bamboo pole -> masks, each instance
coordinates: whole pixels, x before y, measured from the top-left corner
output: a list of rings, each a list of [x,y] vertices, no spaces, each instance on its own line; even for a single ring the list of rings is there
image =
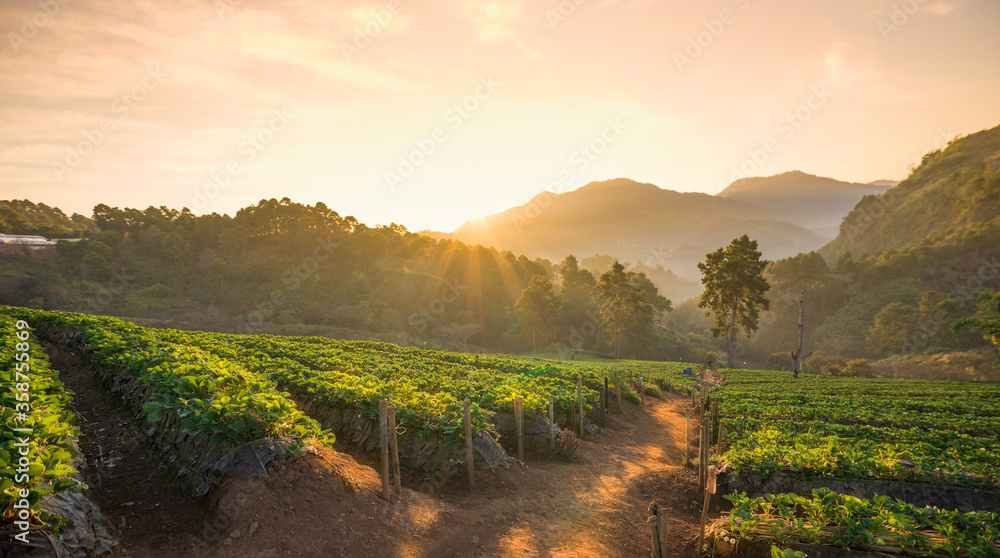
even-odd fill
[[[398,441],[396,425],[396,410],[394,405],[388,407],[387,411],[388,423],[389,443],[391,455],[392,471],[394,482],[394,487],[397,495],[402,496],[400,465],[398,446]]]
[[[390,463],[389,458],[388,435],[387,403],[386,399],[381,399],[378,404],[379,420],[379,432],[381,456],[382,498],[389,500],[390,497],[389,492],[389,479]]]
[[[466,449],[466,458],[469,482],[470,488],[475,488],[475,477],[472,438],[471,402],[467,399],[464,403],[464,417],[465,427]]]
[[[555,450],[555,442],[554,437],[555,433],[554,412],[554,400],[552,396],[548,396],[548,409],[549,429],[548,433],[549,441],[549,446],[550,450]]]

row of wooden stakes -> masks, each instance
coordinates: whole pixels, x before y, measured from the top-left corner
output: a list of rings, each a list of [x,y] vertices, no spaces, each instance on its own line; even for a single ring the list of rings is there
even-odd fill
[[[379,416],[378,425],[380,437],[382,492],[381,496],[386,500],[390,499],[390,486],[394,485],[395,491],[398,495],[402,495],[398,445],[394,405],[388,405],[385,398],[379,401]],[[471,401],[467,399],[463,403],[465,438],[465,457],[470,487],[475,488],[475,476],[471,411]],[[523,399],[518,397],[514,402],[515,435],[517,442],[517,460],[524,462],[524,422]],[[577,400],[570,413],[570,422],[579,436],[583,437],[585,416],[581,377],[577,379]],[[610,391],[609,378],[605,377],[603,385],[599,386],[599,401],[596,418],[600,427],[605,428],[610,404]],[[548,437],[550,449],[555,449],[555,412],[553,396],[548,396],[548,420],[549,428]],[[622,408],[620,379],[617,372],[613,374],[616,412],[621,413]],[[640,405],[644,410],[644,395],[640,395]],[[642,394],[642,380],[640,376],[640,394]]]

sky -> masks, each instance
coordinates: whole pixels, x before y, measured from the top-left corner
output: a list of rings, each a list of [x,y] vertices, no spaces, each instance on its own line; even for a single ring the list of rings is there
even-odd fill
[[[187,207],[196,213],[230,213],[268,197],[313,204],[318,201],[370,225],[396,223],[413,230],[455,230],[464,220],[518,206],[543,191],[564,192],[593,181],[623,176],[673,190],[717,193],[736,178],[797,170],[854,182],[904,178],[919,157],[953,138],[1000,125],[1000,1],[987,0],[420,0],[307,2],[302,0],[181,0],[171,1],[3,0],[0,17],[0,199],[26,198],[90,216],[94,205]]]

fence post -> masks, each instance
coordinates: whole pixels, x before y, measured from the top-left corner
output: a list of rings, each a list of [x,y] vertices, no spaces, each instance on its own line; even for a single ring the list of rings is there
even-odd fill
[[[582,438],[583,434],[584,414],[583,406],[582,385],[582,375],[578,379],[577,391],[578,399],[578,423],[577,427],[579,436]]]
[[[471,401],[468,398],[464,403],[464,417],[465,427],[466,449],[466,459],[470,488],[475,488],[475,481],[474,464],[472,438]]]
[[[700,524],[700,531],[697,548],[697,553],[701,553],[702,547],[704,540],[708,509],[710,501],[710,496],[715,493],[715,478],[717,471],[715,466],[712,466],[707,469],[706,474],[707,482],[705,488],[703,508]]]
[[[616,412],[620,414],[622,412],[621,389],[620,379],[617,371],[614,371],[614,377],[616,390]]]
[[[639,379],[640,405],[641,410],[644,411],[646,410],[645,401],[645,392],[643,380],[642,376],[640,374]]]
[[[599,398],[598,402],[599,408],[599,422],[602,428],[606,427],[605,418],[604,400],[605,398],[605,388],[603,385],[599,387]]]
[[[687,467],[690,463],[689,452],[690,454],[690,410],[685,410],[685,421],[686,426],[685,431],[685,461],[684,463]]]
[[[523,462],[524,460],[524,441],[523,408],[523,398],[517,398],[514,402],[515,426],[517,441],[518,459]]]
[[[387,399],[381,399],[378,404],[379,420],[379,433],[381,456],[382,498],[389,500],[389,464],[388,429],[387,406]]]
[[[397,432],[396,427],[396,423],[395,406],[393,405],[387,408],[389,443],[391,455],[391,460],[394,483],[395,490],[399,496],[402,496],[401,479]]]
[[[555,450],[555,444],[554,435],[555,431],[554,416],[554,401],[553,396],[548,396],[548,407],[549,429],[548,435],[549,437],[549,446],[550,450]]]

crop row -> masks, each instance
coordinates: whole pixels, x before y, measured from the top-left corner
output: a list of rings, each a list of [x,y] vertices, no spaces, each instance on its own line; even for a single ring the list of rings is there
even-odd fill
[[[783,470],[824,477],[897,479],[986,486],[1000,486],[1000,439],[992,425],[999,418],[989,415],[1000,400],[1000,390],[997,385],[950,382],[933,382],[804,376],[795,380],[783,374],[757,371],[724,370],[724,386],[712,391],[724,418],[727,449],[723,461],[734,471],[769,472]]]
[[[716,391],[723,415],[746,416],[764,416],[795,420],[816,420],[848,424],[864,424],[897,428],[921,428],[931,430],[952,430],[974,435],[995,436],[1000,430],[1000,384],[990,383],[971,384],[960,382],[871,379],[804,375],[793,382],[784,374],[755,371],[730,370],[725,372],[725,385]]]
[[[31,331],[31,324],[0,313],[0,410],[3,426],[0,432],[0,531],[11,530],[15,521],[25,522],[33,529],[44,527],[58,529],[65,525],[65,519],[41,511],[40,505],[46,497],[63,491],[83,488],[79,482],[67,476],[76,472],[70,464],[76,453],[74,444],[79,435],[78,422],[70,407],[72,394],[63,386]]]
[[[462,401],[469,398],[473,403],[473,429],[476,433],[490,430],[495,412],[513,412],[513,400],[522,397],[527,414],[544,413],[550,395],[558,411],[569,412],[577,399],[577,380],[582,379],[582,392],[587,410],[596,402],[597,388],[604,380],[594,371],[555,366],[534,360],[463,355],[461,359],[450,353],[397,347],[378,343],[350,342],[313,338],[284,338],[268,336],[252,336],[161,330],[156,333],[165,339],[198,347],[238,363],[250,370],[270,378],[297,396],[309,398],[330,406],[354,408],[361,416],[376,417],[378,400],[384,398],[394,405],[401,426],[440,436],[447,441],[454,441],[463,436]]]
[[[771,494],[750,499],[744,492],[725,496],[733,505],[724,536],[738,539],[774,541],[781,545],[790,542],[829,545],[858,550],[877,550],[925,556],[1000,556],[1000,515],[988,512],[961,513],[930,507],[919,507],[880,495],[868,500],[838,494],[823,488],[814,490],[811,498],[792,494]]]
[[[65,313],[5,309],[0,312],[24,316],[36,327],[54,336],[71,332],[79,337],[94,367],[120,370],[151,390],[150,401],[143,407],[152,421],[157,422],[167,413],[174,413],[181,421],[183,430],[189,434],[210,433],[213,443],[241,444],[258,439],[295,438],[301,445],[310,441],[332,442],[332,437],[321,429],[317,423],[300,412],[286,394],[279,391],[273,382],[249,372],[240,366],[195,347],[170,343],[157,338],[150,330],[114,318]]]

